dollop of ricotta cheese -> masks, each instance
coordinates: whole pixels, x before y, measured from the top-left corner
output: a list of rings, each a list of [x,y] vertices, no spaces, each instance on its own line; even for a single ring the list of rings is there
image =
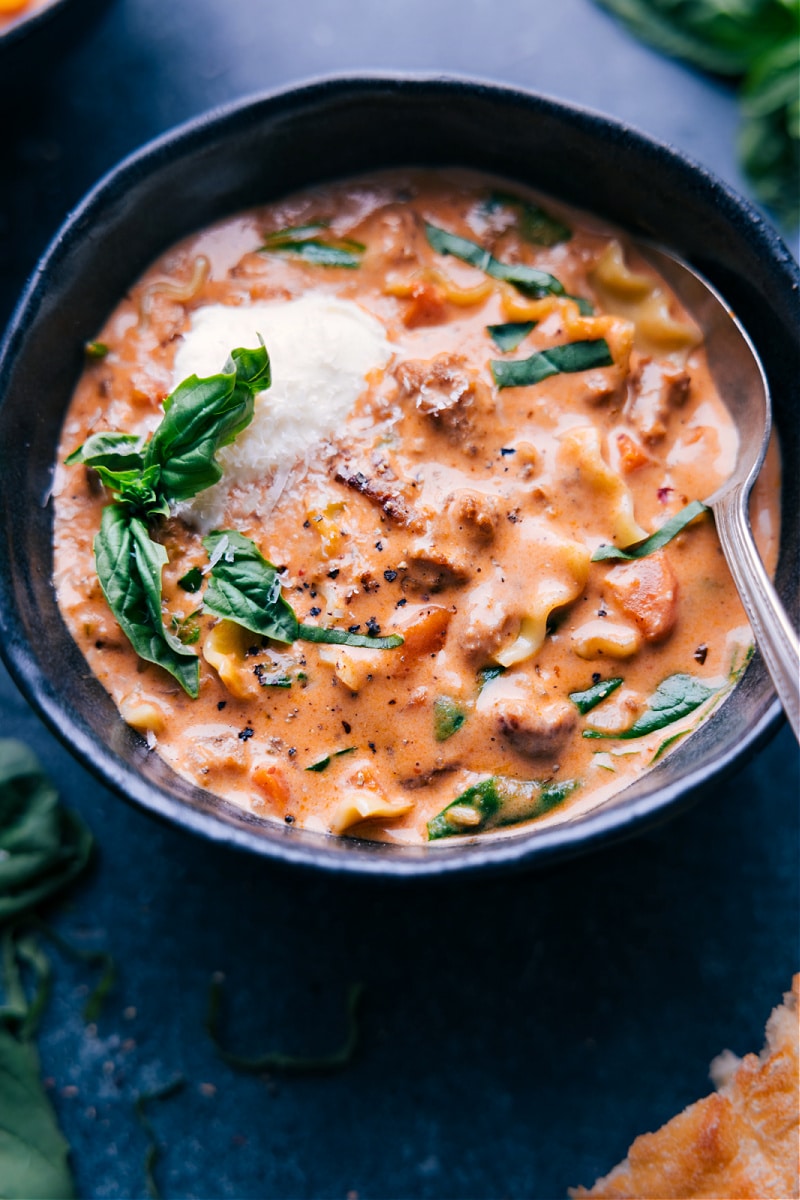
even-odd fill
[[[270,357],[272,386],[256,397],[254,419],[232,444],[221,449],[217,457],[224,472],[222,481],[179,508],[204,528],[220,524],[231,490],[261,484],[266,494],[299,461],[305,459],[314,446],[335,433],[367,386],[367,374],[386,365],[393,351],[380,321],[353,302],[328,295],[309,294],[297,299],[240,306],[213,304],[195,310],[174,360],[174,386],[193,373],[202,378],[220,372],[231,350],[238,347],[254,348],[260,333]]]

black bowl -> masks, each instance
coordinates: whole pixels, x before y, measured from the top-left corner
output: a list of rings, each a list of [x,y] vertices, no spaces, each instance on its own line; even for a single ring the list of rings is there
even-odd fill
[[[51,0],[44,7],[21,13],[19,19],[0,31],[0,105],[9,106],[19,103],[20,94],[41,89],[47,68],[61,61],[88,29],[108,0]]]
[[[551,829],[524,828],[517,836],[410,848],[334,838],[259,820],[179,778],[123,723],[107,693],[92,676],[60,617],[51,580],[52,508],[47,499],[61,422],[82,365],[82,349],[129,286],[159,253],[179,238],[227,214],[268,201],[316,182],[396,165],[471,166],[521,181],[674,250],[706,274],[733,306],[756,344],[771,384],[785,462],[799,462],[797,390],[800,377],[800,275],[784,244],[758,213],[697,164],[605,117],[510,88],[456,79],[365,76],[327,79],[250,100],[196,119],[131,156],[105,178],[69,218],[37,268],[10,325],[0,356],[0,517],[0,627],[3,655],[23,692],[81,761],[134,804],[188,829],[268,857],[343,872],[401,877],[549,862],[637,831],[675,811],[735,768],[775,730],[781,713],[759,656],[719,712],[657,768],[602,807]],[[798,619],[798,472],[787,472],[782,499],[784,519],[777,587],[794,620]]]

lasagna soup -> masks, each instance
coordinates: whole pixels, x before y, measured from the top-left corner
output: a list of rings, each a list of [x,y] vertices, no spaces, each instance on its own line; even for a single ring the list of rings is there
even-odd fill
[[[749,658],[751,637],[704,501],[731,472],[737,435],[709,373],[699,330],[643,257],[600,223],[540,202],[519,186],[463,172],[404,171],[328,185],[234,217],[171,248],[135,285],[86,349],[87,363],[64,424],[55,483],[55,582],[62,614],[85,657],[128,723],[181,775],[263,818],[339,834],[413,843],[512,831],[525,822],[559,822],[602,802],[648,769],[706,717],[734,684]],[[777,468],[772,462],[753,508],[763,554],[775,560]]]

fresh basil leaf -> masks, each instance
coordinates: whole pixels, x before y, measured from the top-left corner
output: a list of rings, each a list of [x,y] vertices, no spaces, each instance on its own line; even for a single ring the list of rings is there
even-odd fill
[[[84,346],[84,352],[87,358],[91,360],[102,360],[109,354],[109,348],[105,343],[98,341],[87,341]]]
[[[178,580],[178,586],[188,593],[194,594],[198,592],[202,586],[203,580],[203,575],[200,567],[193,567]]]
[[[585,298],[566,293],[564,298],[572,301],[577,305],[580,316],[590,316],[594,315],[595,309],[591,302]]]
[[[255,633],[283,643],[292,643],[298,636],[298,623],[294,611],[283,597],[280,579],[276,568],[263,557],[254,542],[233,530],[213,531],[202,541],[213,563],[203,600],[206,610],[221,618],[233,621]]]
[[[306,771],[319,773],[325,770],[330,764],[333,758],[339,757],[353,753],[357,747],[349,747],[335,752],[312,764],[305,768]]]
[[[165,628],[161,615],[161,566],[166,560],[166,552],[150,539],[145,525],[117,505],[109,505],[103,511],[100,530],[94,541],[95,558],[99,582],[113,615],[138,655],[146,660],[162,667],[175,677],[187,693],[193,698],[197,696],[199,687],[199,663],[196,656]]]
[[[275,231],[265,236],[264,241],[264,248],[287,241],[293,241],[297,242],[309,240],[326,231],[329,227],[329,222],[324,221],[309,223],[304,225],[288,227],[282,230]]]
[[[104,467],[113,472],[142,470],[144,463],[143,447],[144,439],[138,435],[115,432],[101,432],[91,436],[65,459],[66,466],[81,463],[94,468]]]
[[[498,388],[530,386],[558,373],[573,373],[614,364],[606,339],[596,339],[569,343],[553,347],[521,360],[492,360],[489,365]]]
[[[437,696],[433,706],[434,728],[434,735],[437,742],[445,741],[455,734],[466,722],[468,714],[464,707],[448,696]]]
[[[454,256],[497,279],[510,283],[524,294],[537,298],[550,294],[564,296],[565,289],[558,279],[546,272],[524,264],[505,264],[494,258],[490,252],[476,243],[427,223],[425,229],[428,242],[437,253]]]
[[[231,442],[252,421],[255,395],[269,387],[271,379],[269,358],[262,341],[260,349],[250,350],[240,348],[233,351],[220,374],[203,379],[194,375],[180,383],[164,403],[164,416],[147,447],[144,465],[160,467],[160,486],[163,496],[171,500],[185,500],[220,481],[222,470],[214,457],[218,450]]]
[[[581,714],[586,714],[616,690],[624,682],[621,676],[597,683],[586,690],[569,693],[569,698],[578,709]]]
[[[611,544],[602,544],[593,553],[591,561],[620,560],[633,560],[642,558],[662,548],[701,514],[710,511],[706,505],[699,501],[693,501],[668,520],[653,534],[639,542],[624,549],[619,548]]]
[[[42,1083],[38,1053],[33,1042],[19,1040],[6,1028],[0,1028],[0,1169],[2,1196],[8,1200],[31,1200],[34,1196],[53,1200],[72,1200],[74,1189],[68,1162],[69,1146],[58,1126],[54,1111]]]
[[[344,1068],[351,1062],[357,1049],[360,1037],[358,1014],[363,988],[362,984],[351,984],[348,990],[346,1006],[347,1030],[342,1044],[327,1055],[315,1056],[299,1056],[273,1051],[254,1056],[244,1056],[230,1052],[222,1045],[219,1034],[220,1018],[223,1001],[223,986],[220,979],[213,977],[210,983],[205,1027],[219,1057],[232,1068],[244,1073],[261,1074],[268,1072],[279,1072],[287,1075],[327,1073]]]
[[[328,628],[299,623],[297,638],[314,643],[338,644],[370,649],[391,649],[402,645],[404,640],[402,636],[397,634],[382,636],[365,636],[351,633],[347,630],[335,628]]]
[[[641,737],[663,728],[686,716],[717,693],[718,689],[710,687],[695,677],[681,672],[665,679],[650,698],[648,708],[629,729],[621,732],[604,732],[593,730],[583,730],[583,738],[600,738],[629,739]]]
[[[502,352],[507,353],[516,350],[527,335],[534,327],[537,322],[533,321],[513,322],[487,326],[486,328],[491,338]]]
[[[494,192],[490,198],[488,206],[490,210],[500,207],[508,207],[516,210],[519,215],[519,230],[522,237],[530,243],[547,247],[551,247],[570,239],[572,235],[571,229],[561,221],[549,214],[539,206],[508,193]]]
[[[427,823],[428,841],[456,835],[471,834],[485,828],[490,820],[498,811],[502,803],[502,797],[498,789],[498,781],[494,778],[489,778],[468,788]],[[458,820],[458,809],[466,809],[475,814],[474,824],[466,824]]]
[[[84,870],[89,860],[93,841],[91,834],[80,818],[60,805],[57,792],[33,754],[21,742],[3,739],[0,743],[0,924],[18,918],[65,887]]]

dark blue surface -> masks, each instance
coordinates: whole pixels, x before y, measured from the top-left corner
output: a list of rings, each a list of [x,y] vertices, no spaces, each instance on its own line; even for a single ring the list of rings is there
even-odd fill
[[[798,755],[787,729],[741,773],[691,812],[635,841],[542,874],[490,881],[385,887],[284,872],[155,824],[98,787],[43,728],[3,674],[0,692],[1,733],[26,739],[59,780],[64,798],[90,822],[101,848],[97,870],[59,913],[59,926],[82,945],[112,950],[120,965],[121,981],[94,1031],[79,1017],[86,973],[59,961],[55,996],[39,1045],[83,1196],[144,1196],[144,1136],[133,1115],[132,1096],[184,1073],[187,1090],[150,1111],[165,1149],[159,1172],[165,1196],[386,1197],[553,1197],[611,1167],[633,1138],[708,1090],[707,1062],[726,1045],[739,1052],[760,1047],[764,1020],[798,967]],[[610,112],[687,151],[741,188],[733,147],[737,111],[731,93],[636,44],[588,0],[562,0],[550,6],[507,0],[503,6],[451,0],[347,0],[336,7],[317,0],[281,7],[250,2],[117,0],[81,47],[0,124],[0,321],[4,321],[36,258],[72,204],[121,155],[185,117],[248,92],[327,70],[386,67],[462,71],[532,87]],[[230,1002],[229,1040],[247,1053],[270,1047],[321,1052],[341,1037],[346,984],[365,983],[362,1050],[353,1065],[337,1077],[270,1081],[238,1076],[218,1061],[202,1027],[208,981],[212,971],[225,972]]]

